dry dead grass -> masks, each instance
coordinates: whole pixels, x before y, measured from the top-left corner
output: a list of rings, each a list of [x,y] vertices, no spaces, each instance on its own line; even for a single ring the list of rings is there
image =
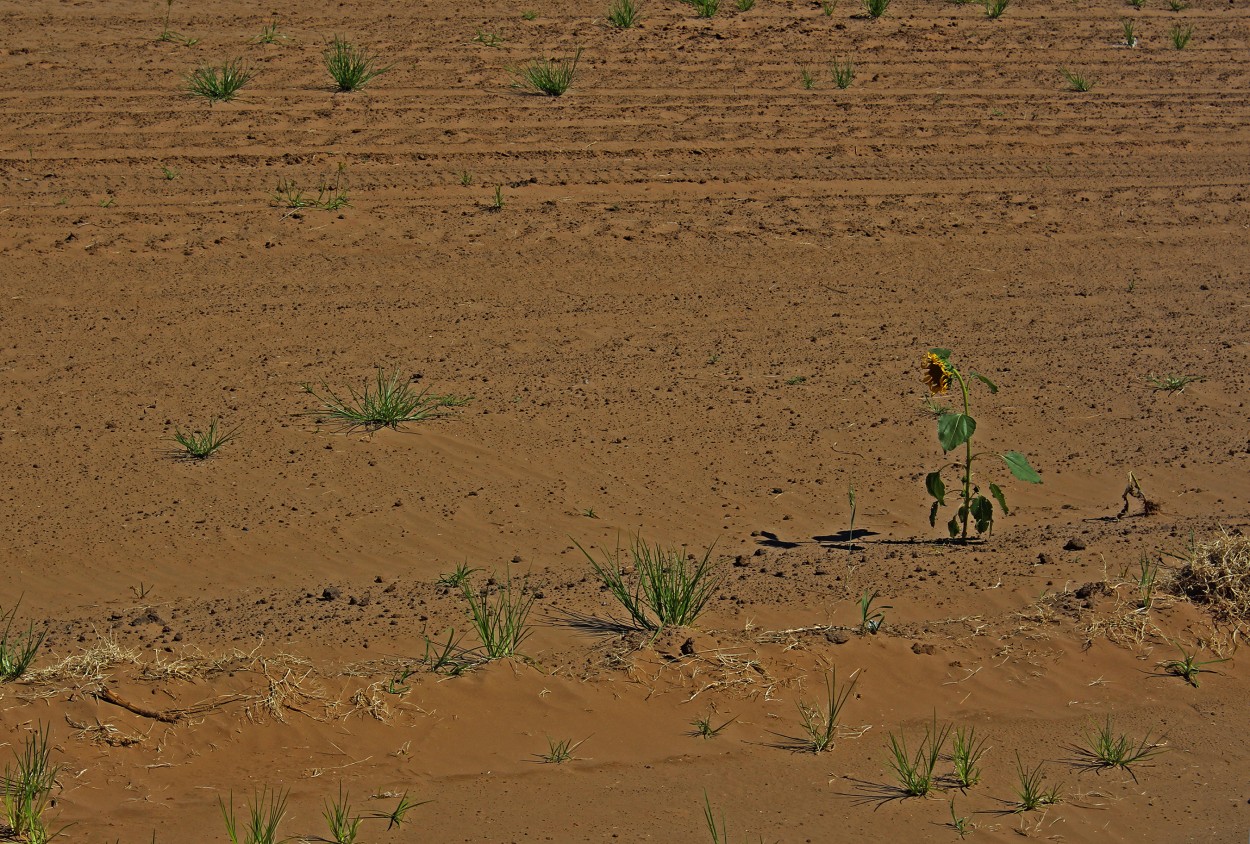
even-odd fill
[[[1238,533],[1222,532],[1220,536],[1196,547],[1191,559],[1185,562],[1170,583],[1172,591],[1187,598],[1195,603],[1209,607],[1218,620],[1234,622],[1250,621],[1250,538]]]

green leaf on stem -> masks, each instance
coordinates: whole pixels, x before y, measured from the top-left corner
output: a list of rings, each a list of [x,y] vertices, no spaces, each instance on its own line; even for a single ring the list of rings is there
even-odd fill
[[[998,392],[998,388],[995,383],[985,376],[976,372],[970,372],[971,375],[979,380],[988,387],[992,394],[996,394]]]
[[[928,351],[945,361],[949,361],[952,350],[947,348],[932,348]]]
[[[1003,514],[1006,515],[1010,515],[1005,499],[1004,495],[1001,489],[997,484],[991,483],[989,487],[991,494],[999,504]]]
[[[944,497],[946,489],[941,477],[940,471],[930,472],[926,477],[925,482],[927,491],[935,500],[935,504],[940,505],[945,505]]]
[[[944,452],[948,452],[967,442],[975,432],[976,422],[971,416],[961,413],[946,413],[939,417],[937,425],[939,440]],[[1006,454],[1003,459],[1007,459]]]
[[[993,512],[991,501],[981,495],[976,495],[970,502],[969,509],[978,533],[984,533],[992,528]]]
[[[954,516],[950,520],[947,525],[950,537],[955,539],[960,533],[960,524],[958,516]],[[960,513],[962,514],[965,508],[961,508]]]
[[[1024,455],[1013,450],[1002,454],[1001,456],[1014,476],[1023,481],[1034,484],[1043,483],[1040,475],[1033,469]]]

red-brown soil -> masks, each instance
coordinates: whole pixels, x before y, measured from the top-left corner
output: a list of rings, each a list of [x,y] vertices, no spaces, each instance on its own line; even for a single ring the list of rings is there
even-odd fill
[[[1144,555],[1174,569],[1191,544],[1250,527],[1249,16],[1244,3],[1197,0],[1180,12],[1107,0],[1020,2],[992,22],[980,6],[898,0],[875,22],[853,6],[765,0],[703,20],[678,0],[652,0],[638,29],[613,31],[603,2],[173,4],[169,27],[199,43],[160,42],[162,3],[8,3],[0,20],[0,252],[4,259],[0,344],[0,608],[51,631],[30,675],[0,687],[0,756],[46,725],[61,772],[48,822],[70,841],[225,841],[218,800],[289,788],[283,835],[327,835],[319,811],[343,784],[359,807],[388,811],[399,793],[422,801],[399,831],[367,821],[369,841],[707,841],[704,795],[738,842],[956,841],[949,801],[983,841],[1243,841],[1250,826],[1249,685],[1239,663],[1237,628],[1170,596],[1141,613],[1129,578]],[[1028,487],[985,458],[1013,508],[984,544],[949,546],[929,524],[923,475],[943,464],[919,364],[932,345],[997,381],[998,395],[973,387],[980,448],[1024,451],[1045,481]],[[712,550],[727,578],[696,627],[647,638],[603,623],[625,615],[596,584],[578,543],[597,555],[639,532],[649,541]],[[524,655],[452,676],[428,670],[426,638],[469,633],[465,598],[435,583],[461,563],[537,595]],[[435,392],[475,397],[453,415],[398,430],[337,432],[317,420],[304,386],[360,389],[380,366]],[[898,800],[885,749],[890,731],[916,745],[933,716],[988,737],[981,783]],[[1129,772],[1075,768],[1073,747],[1108,716],[1127,735],[1165,742],[1167,751]],[[832,753],[784,749],[835,666],[840,684],[860,672]],[[320,51],[338,33],[395,65],[358,93],[332,93]],[[557,99],[512,90],[507,66],[584,49],[572,89]],[[237,101],[213,105],[181,94],[186,72],[239,56],[257,72]],[[341,167],[349,208],[292,210],[272,201],[282,179],[312,190]],[[239,436],[205,462],[176,460],[171,435],[219,419]],[[1063,786],[1060,804],[1013,814],[1016,757]],[[1183,646],[1219,663],[1193,687],[1159,668]],[[1114,521],[1130,471],[1160,511]],[[877,636],[856,631],[864,591],[891,607]],[[541,763],[549,739],[584,741],[563,765]],[[856,81],[839,91],[826,71],[834,56],[855,61]],[[1183,392],[1155,391],[1147,376],[1199,375]],[[845,548],[852,483],[865,540]],[[1096,79],[1089,93],[1067,91],[1058,65]],[[269,46],[251,41],[275,15],[289,39]],[[692,720],[733,721],[713,739],[691,736]],[[1124,17],[1137,20],[1138,48],[1119,46]],[[1186,50],[1168,43],[1176,23],[1195,28]]]

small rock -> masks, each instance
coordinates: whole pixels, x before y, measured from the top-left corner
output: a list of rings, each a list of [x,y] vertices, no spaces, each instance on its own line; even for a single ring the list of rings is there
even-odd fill
[[[1072,538],[1062,547],[1067,551],[1081,551],[1086,549],[1086,545],[1084,541],[1078,538]]]
[[[686,656],[695,656],[695,651],[694,642],[693,638],[687,638],[680,647],[680,652]]]
[[[937,652],[935,646],[931,643],[926,643],[914,642],[911,648],[912,652],[919,655],[933,655]]]
[[[838,645],[845,644],[851,639],[847,632],[839,630],[831,630],[824,633],[826,640],[833,644]]]
[[[1049,554],[1045,553],[1039,553],[1038,558],[1038,565],[1049,565],[1053,564],[1053,559]]]
[[[324,589],[322,593],[321,600],[326,601],[332,601],[337,600],[341,597],[342,593],[339,588],[331,586]]]

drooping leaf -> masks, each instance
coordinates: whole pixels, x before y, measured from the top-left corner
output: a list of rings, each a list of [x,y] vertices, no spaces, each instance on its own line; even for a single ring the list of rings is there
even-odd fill
[[[934,498],[937,505],[945,505],[944,498],[946,488],[938,470],[927,475],[925,481],[927,492]]]
[[[949,534],[952,539],[958,537],[960,533],[960,523],[957,516],[951,518],[947,525]]]
[[[978,533],[984,533],[992,528],[993,510],[991,502],[982,495],[976,495],[970,502],[969,509]]]
[[[1016,478],[1029,483],[1038,484],[1043,483],[1040,475],[1033,469],[1024,455],[1014,451],[1009,451],[1001,455],[1011,472]]]
[[[938,512],[939,506],[939,502],[935,501],[932,506],[929,516],[929,519],[931,527],[935,527],[936,516]]]
[[[939,440],[944,452],[948,452],[962,445],[970,439],[975,431],[976,423],[972,417],[966,414],[958,413],[946,413],[939,417],[937,424]]]
[[[978,379],[988,387],[992,394],[996,394],[998,392],[998,388],[995,383],[985,376],[974,371],[969,374]]]
[[[1001,489],[997,484],[991,483],[989,486],[990,491],[995,500],[997,500],[1004,515],[1010,515],[1005,499],[1004,495]]]

